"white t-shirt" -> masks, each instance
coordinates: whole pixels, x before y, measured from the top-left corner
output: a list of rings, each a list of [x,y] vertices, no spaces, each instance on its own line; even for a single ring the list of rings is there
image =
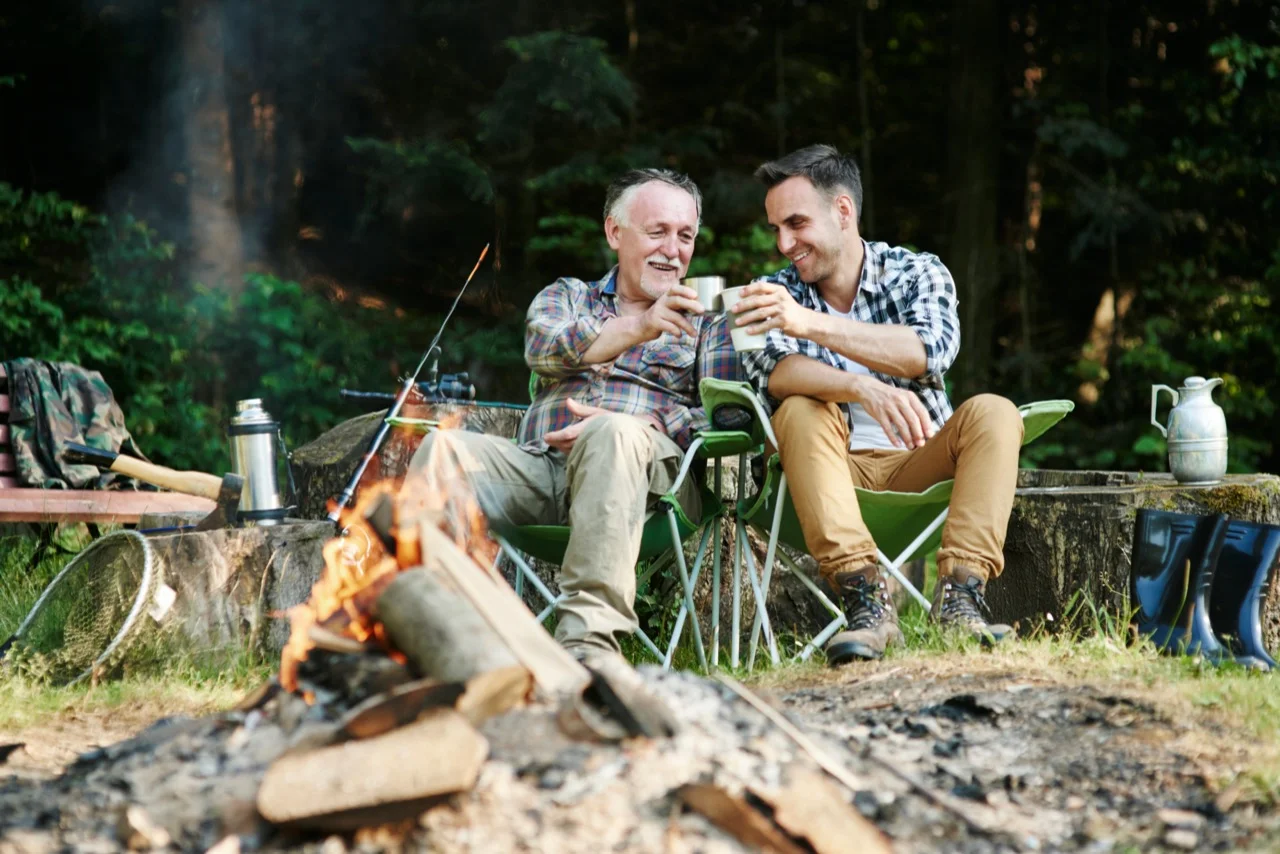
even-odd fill
[[[851,432],[849,444],[849,451],[877,449],[903,450],[893,445],[882,426],[857,402],[849,405],[852,417]],[[845,371],[857,374],[871,375],[871,371],[863,365],[843,355],[832,351],[842,364]],[[854,320],[852,311],[841,312],[826,302],[827,311],[836,316]]]

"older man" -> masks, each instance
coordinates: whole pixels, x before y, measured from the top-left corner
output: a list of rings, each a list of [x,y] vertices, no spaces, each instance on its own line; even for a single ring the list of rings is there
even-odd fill
[[[646,510],[673,487],[684,452],[695,432],[709,425],[697,395],[700,377],[736,378],[737,363],[723,318],[703,316],[694,291],[680,284],[692,257],[701,214],[700,191],[687,176],[663,169],[639,169],[624,174],[609,187],[604,208],[604,234],[618,264],[597,282],[563,277],[540,292],[527,311],[525,359],[538,378],[537,394],[520,427],[519,446],[488,436],[454,430],[436,434],[416,454],[411,469],[424,467],[433,448],[447,442],[469,468],[481,505],[494,525],[568,524],[572,529],[560,575],[557,640],[582,658],[593,650],[617,651],[619,638],[636,628],[634,575]],[[681,487],[678,498],[691,518],[699,518],[698,486],[690,478]]]
[[[978,395],[953,412],[942,381],[960,346],[956,289],[950,273],[936,256],[864,240],[858,231],[862,192],[858,166],[829,146],[811,146],[758,168],[756,175],[768,187],[765,209],[779,249],[793,264],[743,293],[735,323],[767,334],[767,348],[743,359],[748,373],[767,393],[776,407],[773,421],[791,497],[808,547],[829,587],[843,602],[849,624],[826,648],[830,664],[881,657],[887,645],[903,640],[877,559],[876,548],[859,511],[855,488],[916,492],[951,477],[956,480],[937,561],[940,578],[931,613],[944,625],[961,627],[986,640],[999,640],[1012,630],[985,622],[984,585],[1004,568],[1002,550],[1015,490],[1022,424],[1014,404],[996,395]]]

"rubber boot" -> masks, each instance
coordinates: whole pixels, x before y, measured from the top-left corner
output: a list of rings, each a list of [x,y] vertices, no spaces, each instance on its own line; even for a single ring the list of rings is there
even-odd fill
[[[1210,619],[1215,634],[1239,657],[1256,660],[1269,669],[1276,669],[1277,663],[1264,646],[1261,621],[1261,602],[1265,586],[1280,554],[1280,526],[1234,520],[1228,526],[1224,546],[1217,565],[1209,607]]]
[[[1166,652],[1201,655],[1210,660],[1218,661],[1230,657],[1215,635],[1210,622],[1208,608],[1217,560],[1221,553],[1229,520],[1225,514],[1202,516],[1139,509],[1136,522],[1131,579],[1132,601],[1138,609],[1135,619],[1139,633],[1150,636],[1157,647]]]

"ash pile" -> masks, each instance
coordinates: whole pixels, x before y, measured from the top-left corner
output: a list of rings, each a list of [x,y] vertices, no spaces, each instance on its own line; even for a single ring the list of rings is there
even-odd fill
[[[0,852],[163,850],[233,852],[250,851],[685,851],[873,852],[946,846],[952,850],[1007,851],[1045,830],[1006,810],[1000,817],[926,789],[881,757],[808,735],[734,680],[631,668],[619,659],[580,663],[556,644],[493,568],[495,549],[470,494],[455,481],[452,466],[410,483],[370,488],[346,521],[347,533],[325,546],[326,567],[308,602],[291,613],[292,633],[277,676],[231,711],[207,718],[163,720],[133,739],[83,755],[60,778],[37,785],[12,781],[0,785]]]

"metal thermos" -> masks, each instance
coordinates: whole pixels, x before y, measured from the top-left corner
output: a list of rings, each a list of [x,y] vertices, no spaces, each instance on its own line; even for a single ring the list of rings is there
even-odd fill
[[[231,420],[228,430],[233,471],[244,478],[245,484],[240,504],[239,517],[242,523],[260,525],[274,525],[284,518],[286,513],[279,487],[276,451],[279,426],[262,407],[261,399],[247,399],[236,402],[236,414]]]

